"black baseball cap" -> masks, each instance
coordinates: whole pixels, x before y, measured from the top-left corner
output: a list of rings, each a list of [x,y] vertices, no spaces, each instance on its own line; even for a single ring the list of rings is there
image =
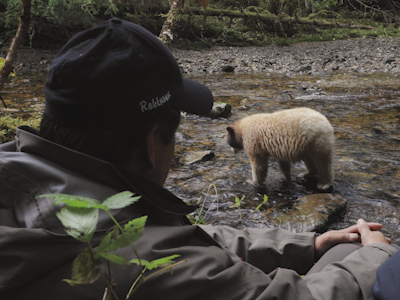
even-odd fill
[[[90,29],[80,32],[68,41],[55,57],[49,70],[45,88],[46,105],[45,112],[50,118],[60,123],[71,127],[84,128],[118,128],[134,125],[160,115],[171,107],[191,113],[203,115],[211,110],[213,103],[213,96],[208,87],[196,81],[186,78],[182,78],[177,62],[167,47],[154,35],[142,27],[130,22],[117,18],[113,18]]]

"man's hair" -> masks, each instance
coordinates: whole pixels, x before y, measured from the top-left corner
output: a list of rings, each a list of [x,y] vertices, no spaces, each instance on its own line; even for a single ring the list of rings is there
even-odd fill
[[[120,166],[124,166],[131,160],[135,150],[138,150],[145,142],[146,135],[154,126],[158,125],[161,139],[164,144],[168,145],[171,143],[180,122],[180,111],[172,108],[161,115],[139,124],[133,127],[113,129],[91,129],[73,128],[61,124],[51,119],[44,113],[40,126],[40,136],[48,140],[63,146]]]

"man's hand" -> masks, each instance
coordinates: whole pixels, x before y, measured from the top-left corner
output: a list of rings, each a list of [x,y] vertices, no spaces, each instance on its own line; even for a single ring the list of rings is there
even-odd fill
[[[390,244],[391,240],[390,239],[385,237],[381,232],[377,231],[376,231],[369,226],[369,223],[366,223],[363,219],[359,219],[357,222],[358,230],[359,233],[361,238],[361,243],[365,246],[372,243],[383,243]]]
[[[362,219],[357,220],[357,224],[347,228],[341,230],[329,231],[315,238],[315,262],[328,250],[335,245],[340,243],[344,243],[361,242],[365,246],[371,243],[375,243],[380,242],[388,244],[392,241],[386,237],[378,230],[382,229],[382,225],[378,223],[367,223]]]

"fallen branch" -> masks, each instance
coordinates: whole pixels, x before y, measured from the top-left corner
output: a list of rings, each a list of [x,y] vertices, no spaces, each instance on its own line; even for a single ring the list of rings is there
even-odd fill
[[[360,25],[344,24],[346,23],[329,22],[324,20],[314,20],[309,18],[299,17],[296,12],[294,18],[286,14],[281,14],[278,16],[269,12],[270,11],[264,11],[263,13],[246,11],[245,13],[241,12],[224,9],[214,9],[209,7],[207,10],[207,16],[224,16],[232,18],[239,18],[257,20],[262,22],[265,24],[269,24],[274,26],[275,29],[278,25],[282,32],[282,24],[289,25],[294,22],[297,22],[298,24],[311,25],[320,27],[325,28],[354,28],[371,30],[376,28],[370,26]],[[192,6],[191,11],[192,14],[202,15],[205,13],[198,8],[193,8]]]

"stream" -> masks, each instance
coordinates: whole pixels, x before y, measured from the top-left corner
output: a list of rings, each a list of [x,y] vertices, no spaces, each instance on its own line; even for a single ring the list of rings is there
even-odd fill
[[[294,164],[292,170],[292,182],[286,183],[275,159],[270,160],[266,190],[259,190],[245,181],[252,176],[248,158],[244,152],[234,154],[225,141],[225,128],[231,123],[251,114],[297,107],[307,107],[315,109],[325,115],[334,127],[336,139],[336,149],[334,163],[335,178],[332,192],[345,197],[348,201],[345,213],[336,219],[327,229],[340,229],[354,224],[359,218],[384,224],[383,233],[391,238],[394,246],[400,248],[400,74],[386,73],[336,73],[316,76],[306,75],[287,76],[279,75],[227,73],[193,78],[208,85],[213,92],[216,101],[227,102],[232,105],[232,113],[229,117],[215,119],[187,114],[183,115],[181,125],[176,136],[177,143],[175,157],[165,187],[186,201],[200,204],[199,213],[206,223],[214,225],[226,225],[238,228],[249,227],[268,227],[271,216],[280,214],[294,205],[300,198],[317,192],[305,184],[301,176],[306,170],[303,163]],[[11,115],[25,118],[39,116],[44,107],[44,96],[43,87],[46,75],[19,75],[18,79],[6,85],[1,94],[9,109],[0,109],[0,116]],[[210,159],[192,164],[180,163],[187,152],[210,151],[214,154]],[[264,203],[264,195],[268,195],[268,202]],[[239,205],[235,201],[236,197],[241,200]]]

